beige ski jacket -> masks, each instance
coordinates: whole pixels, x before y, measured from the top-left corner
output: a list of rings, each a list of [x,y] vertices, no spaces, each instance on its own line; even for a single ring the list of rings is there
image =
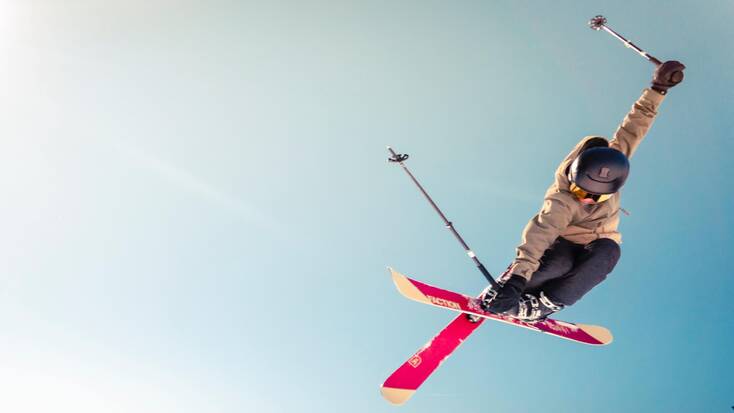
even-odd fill
[[[584,205],[569,191],[570,183],[567,176],[568,168],[590,139],[601,137],[588,136],[581,140],[561,163],[555,173],[555,181],[546,192],[543,206],[538,214],[533,217],[526,226],[522,235],[522,242],[517,248],[517,256],[508,274],[517,274],[529,280],[540,264],[540,260],[544,253],[560,235],[571,242],[585,245],[599,238],[608,238],[620,243],[621,235],[618,231],[620,208],[620,192],[616,193],[613,197],[602,203],[594,205]],[[630,158],[650,128],[657,113],[657,109],[665,97],[652,89],[646,88],[618,128],[608,146],[617,149]]]

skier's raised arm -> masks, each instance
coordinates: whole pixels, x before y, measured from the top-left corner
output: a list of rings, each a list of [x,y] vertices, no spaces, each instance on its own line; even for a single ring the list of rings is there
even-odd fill
[[[495,291],[490,290],[482,296],[485,308],[492,312],[507,314],[523,320],[539,320],[577,301],[610,273],[619,259],[621,236],[618,230],[620,203],[620,190],[627,178],[629,171],[629,160],[650,128],[667,91],[682,80],[683,65],[676,61],[668,61],[658,66],[654,74],[651,88],[645,89],[615,133],[612,140],[593,136],[586,137],[577,145],[558,167],[555,181],[547,191],[541,211],[530,220],[523,231],[522,242],[517,248],[517,256],[503,280],[503,285]]]
[[[676,61],[668,61],[658,67],[654,73],[651,87],[644,90],[641,96],[634,104],[631,110],[625,117],[609,143],[609,147],[619,150],[629,158],[633,155],[638,146],[649,130],[657,113],[657,109],[663,100],[668,89],[676,84],[669,80],[672,74],[683,70],[686,66]]]

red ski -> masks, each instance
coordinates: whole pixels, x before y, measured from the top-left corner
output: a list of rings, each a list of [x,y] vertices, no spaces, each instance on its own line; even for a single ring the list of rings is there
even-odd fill
[[[494,320],[541,332],[565,339],[591,345],[606,345],[612,342],[613,338],[609,330],[603,327],[592,325],[570,323],[549,318],[542,322],[528,323],[506,316],[496,314],[483,310],[480,304],[480,299],[457,293],[439,288],[411,279],[404,275],[390,269],[395,284],[400,293],[407,297],[416,301]]]
[[[545,333],[569,340],[591,345],[605,345],[612,342],[612,335],[605,327],[571,323],[550,319],[541,322],[531,323],[524,322],[508,317],[487,312],[481,308],[479,299],[431,286],[409,278],[402,274],[390,269],[395,285],[403,295],[416,301],[453,310],[462,313],[391,375],[382,385],[381,390],[383,397],[393,404],[401,404],[408,400],[418,388],[459,345],[487,318]],[[480,317],[477,322],[470,322],[465,314],[472,314]]]
[[[484,319],[480,318],[477,322],[471,322],[464,314],[460,314],[437,335],[421,348],[385,380],[380,389],[383,397],[392,404],[399,405],[405,403],[431,374],[436,370],[469,335],[483,323]]]

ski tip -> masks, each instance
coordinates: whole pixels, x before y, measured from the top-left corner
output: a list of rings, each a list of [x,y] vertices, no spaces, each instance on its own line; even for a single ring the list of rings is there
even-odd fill
[[[390,269],[393,281],[397,289],[401,294],[407,298],[417,301],[431,304],[430,300],[426,296],[426,295],[417,288],[411,281],[408,277],[402,274],[391,268]]]
[[[405,275],[402,274],[397,271],[393,268],[389,266],[387,268],[392,278],[394,283],[399,287],[399,283],[401,279],[402,280],[406,278]]]
[[[606,345],[610,344],[613,340],[613,336],[610,331],[606,328],[600,326],[592,325],[581,324],[577,324],[578,327],[591,336],[596,340],[599,341],[599,345]]]
[[[416,390],[387,387],[382,386],[380,390],[383,397],[390,403],[394,405],[401,405],[405,403],[409,399],[410,399]]]
[[[390,274],[395,285],[398,289],[401,289],[401,284],[403,284],[407,280],[406,276],[400,273],[391,267],[388,267]]]

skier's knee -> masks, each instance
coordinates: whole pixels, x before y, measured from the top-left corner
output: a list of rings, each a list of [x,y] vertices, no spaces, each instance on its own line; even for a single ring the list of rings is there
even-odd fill
[[[593,241],[585,247],[592,257],[592,260],[596,262],[596,266],[599,270],[605,276],[613,270],[621,256],[621,249],[618,243],[613,240],[604,238]]]
[[[539,260],[540,264],[537,271],[533,275],[531,279],[537,282],[545,282],[551,279],[561,277],[571,271],[574,265],[575,257],[573,251],[577,245],[559,236],[552,245],[547,249]]]
[[[606,238],[599,238],[586,245],[586,250],[599,251],[604,251],[606,252],[619,254],[621,250],[618,243],[612,239]]]

